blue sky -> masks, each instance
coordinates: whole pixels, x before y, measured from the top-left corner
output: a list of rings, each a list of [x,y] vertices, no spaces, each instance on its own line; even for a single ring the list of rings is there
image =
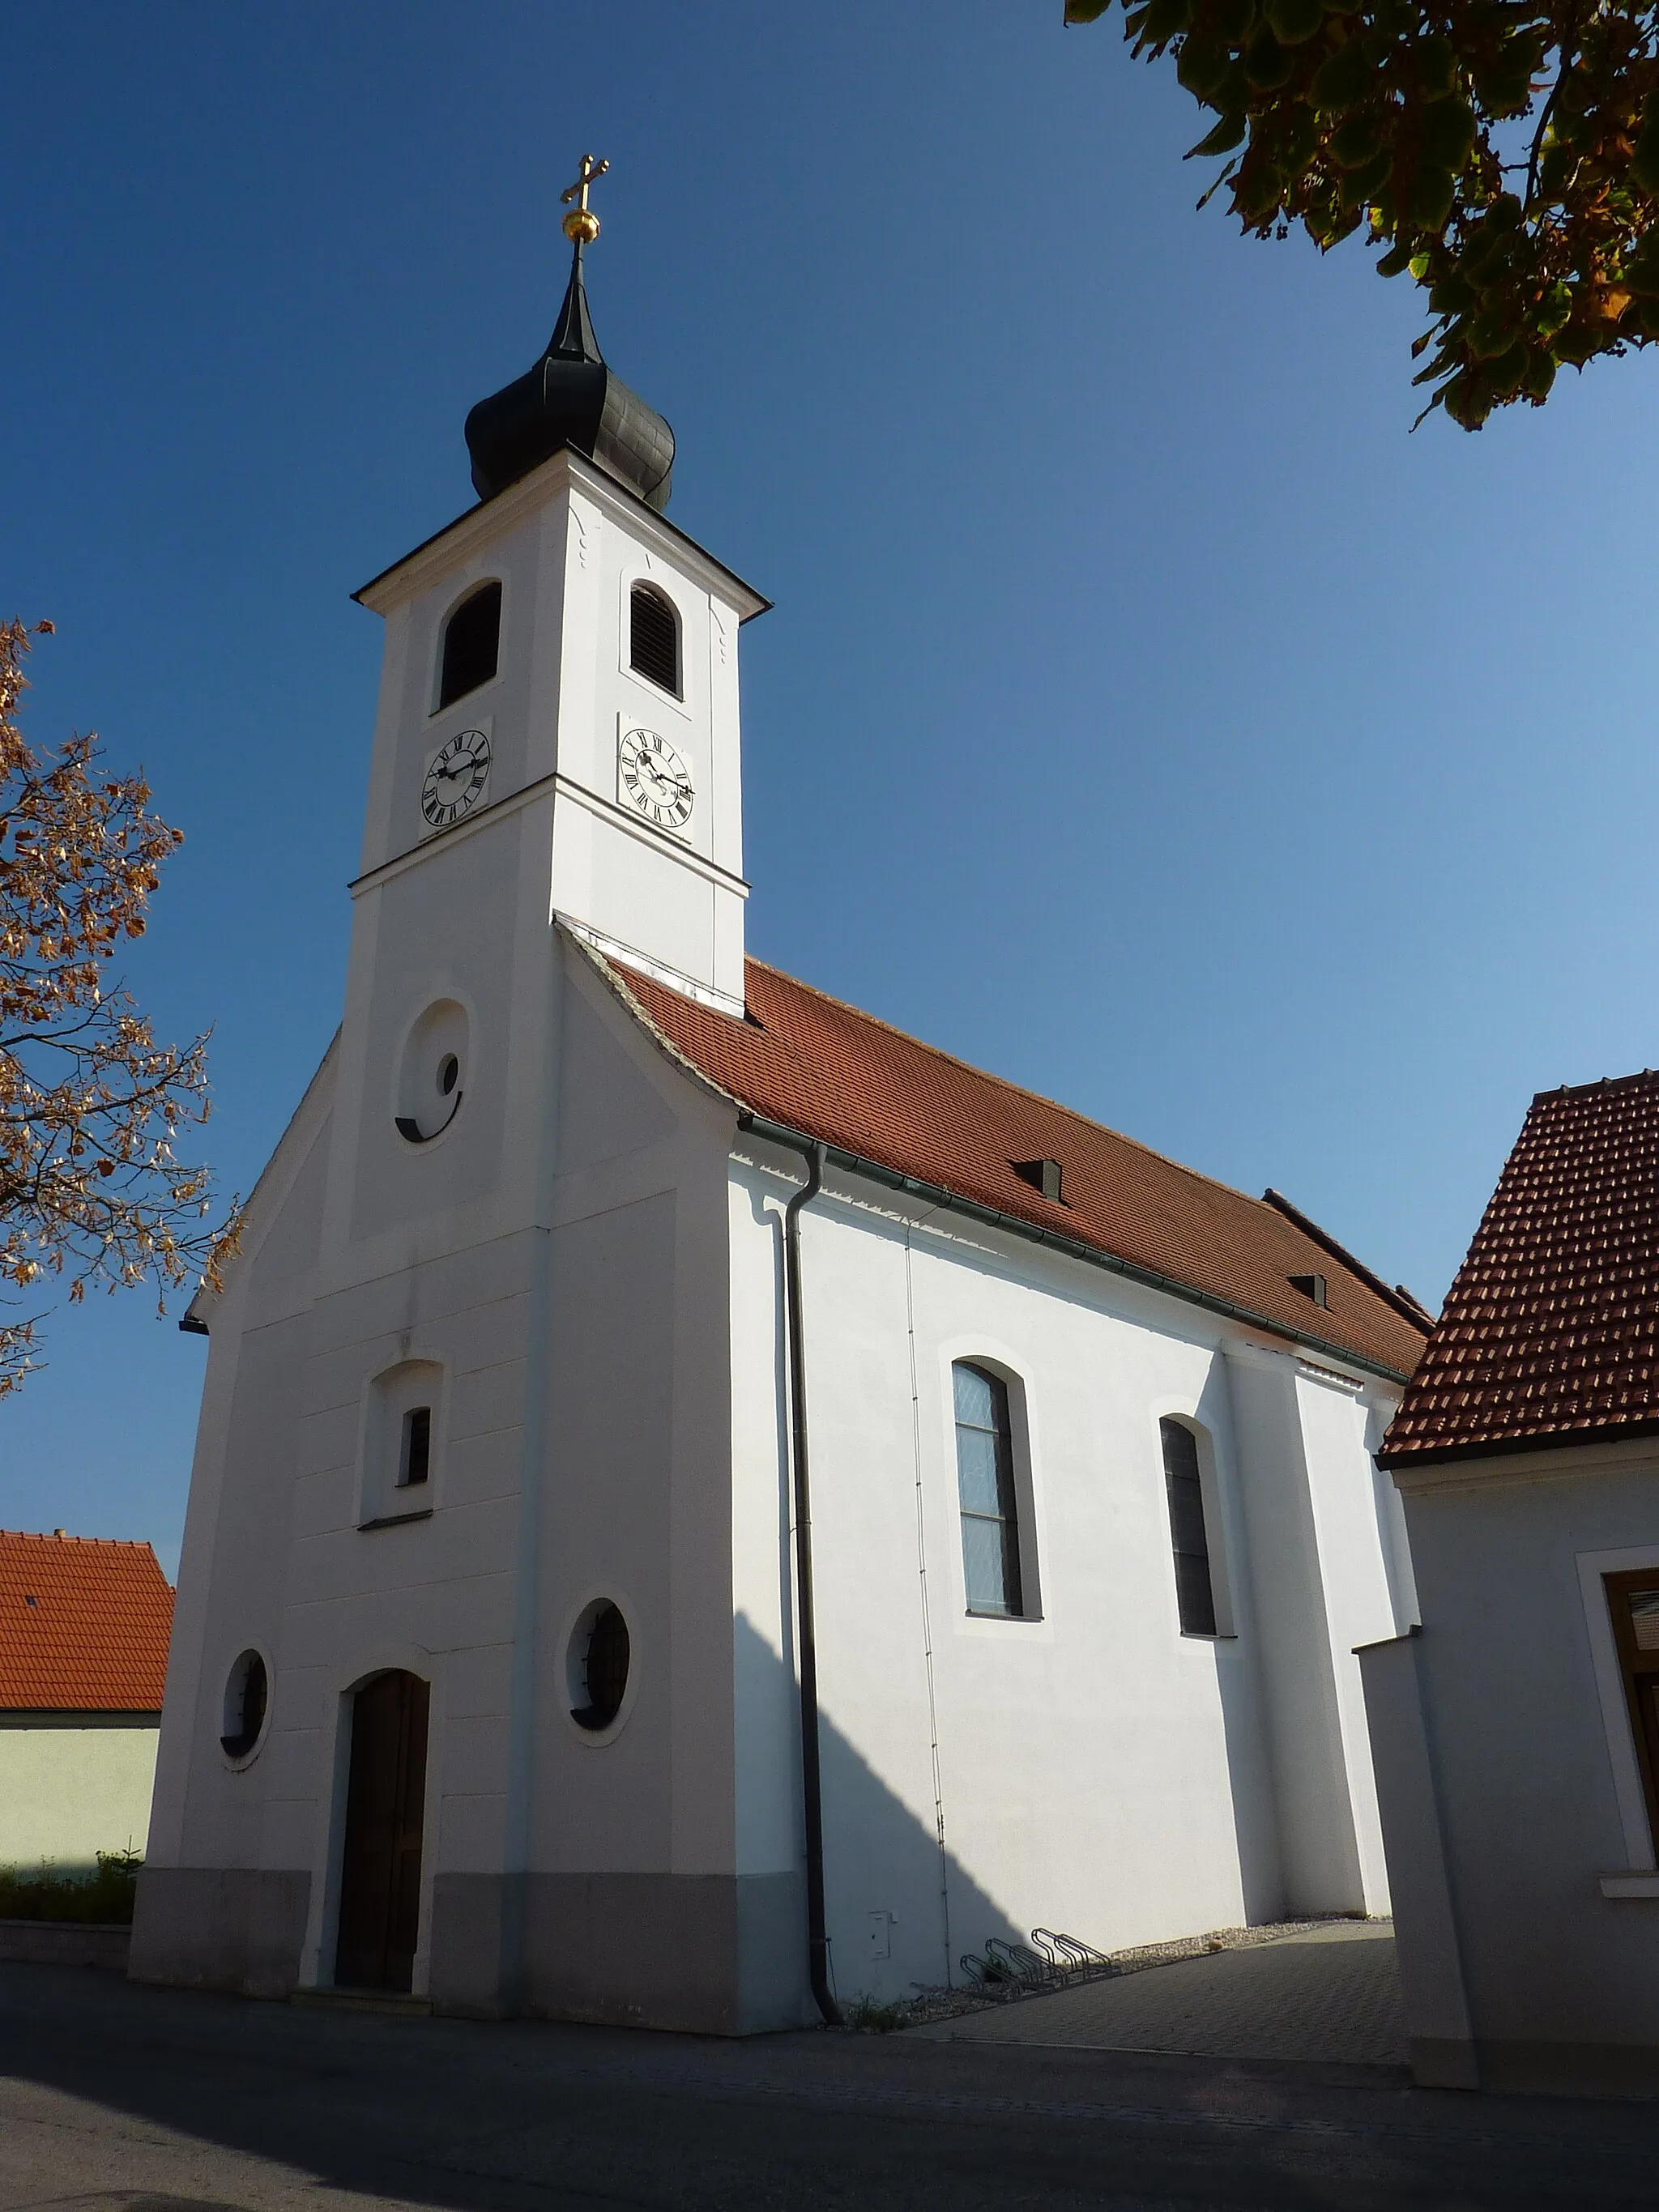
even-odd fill
[[[1366,251],[1241,241],[1181,155],[1203,127],[1170,76],[1132,63],[1113,23],[1063,32],[1060,1],[927,0],[799,10],[748,0],[229,4],[172,0],[148,11],[68,0],[9,25],[3,179],[9,264],[0,606],[59,626],[36,654],[27,725],[41,740],[93,726],[187,834],[130,975],[167,1034],[213,1025],[216,1109],[204,1142],[228,1189],[249,1187],[336,1024],[380,635],[349,592],[468,505],[465,411],[535,358],[563,287],[557,196],[585,147],[610,156],[589,295],[606,356],[678,431],[673,519],[777,602],[744,635],[750,948],[903,1026],[1251,1191],[1273,1182],[1382,1272],[1437,1300],[1452,1275],[1533,1091],[1654,1060],[1655,364],[1605,363],[1471,439],[1437,417],[1410,437],[1415,298],[1374,276]],[[42,1372],[0,1409],[0,1523],[150,1538],[175,1562],[204,1354],[137,1295],[55,1320]]]

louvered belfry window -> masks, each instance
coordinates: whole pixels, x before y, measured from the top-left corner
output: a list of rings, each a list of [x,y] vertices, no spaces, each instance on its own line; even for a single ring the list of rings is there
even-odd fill
[[[1183,1634],[1213,1638],[1217,1632],[1217,1620],[1196,1437],[1183,1423],[1166,1419],[1160,1425],[1180,1626]]]
[[[647,584],[635,585],[630,594],[630,667],[678,698],[681,694],[679,626],[675,609],[664,594]]]
[[[969,1363],[957,1363],[951,1368],[963,1547],[969,1612],[1015,1618],[1023,1613],[1019,1536],[1007,1384],[1000,1376]]]

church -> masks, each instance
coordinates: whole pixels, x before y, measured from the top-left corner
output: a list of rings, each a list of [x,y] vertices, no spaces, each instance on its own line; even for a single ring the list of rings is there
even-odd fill
[[[1251,1199],[745,957],[738,647],[766,599],[668,520],[673,434],[605,363],[589,319],[583,252],[597,234],[587,158],[565,223],[574,266],[547,350],[465,421],[477,502],[358,592],[386,631],[341,1026],[250,1199],[240,1253],[183,1322],[210,1337],[131,1972],[154,1982],[735,2033],[796,2025],[963,1978],[963,1956],[1042,1926],[1107,1950],[1285,1916],[1386,1911],[1386,1882],[1356,1649],[1409,1629],[1416,1604],[1400,1504],[1373,1459],[1431,1321],[1275,1192]]]

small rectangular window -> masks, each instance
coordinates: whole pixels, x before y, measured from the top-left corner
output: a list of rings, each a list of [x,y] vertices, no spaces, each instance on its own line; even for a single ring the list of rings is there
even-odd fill
[[[431,1408],[422,1407],[408,1409],[404,1417],[398,1486],[412,1486],[423,1484],[428,1480],[430,1451]]]
[[[1196,1437],[1192,1431],[1178,1420],[1164,1419],[1160,1425],[1180,1626],[1183,1634],[1214,1638],[1218,1627]]]
[[[1659,1854],[1659,1570],[1648,1569],[1605,1577],[1614,1634],[1656,1852]]]
[[[976,1366],[958,1362],[952,1371],[962,1537],[969,1612],[1016,1618],[1023,1613],[1018,1530],[1007,1386],[1000,1377]]]

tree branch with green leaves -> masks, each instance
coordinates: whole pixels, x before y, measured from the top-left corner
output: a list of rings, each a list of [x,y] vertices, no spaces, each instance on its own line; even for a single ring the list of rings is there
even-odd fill
[[[1419,420],[1439,405],[1465,429],[1479,429],[1497,406],[1547,399],[1559,369],[1659,339],[1659,5],[1480,0],[1125,0],[1126,34],[1138,57],[1173,56],[1179,81],[1218,120],[1188,157],[1223,157],[1225,165],[1203,198],[1224,187],[1247,234],[1283,237],[1298,222],[1323,252],[1360,230],[1382,248],[1378,273],[1411,276],[1426,293],[1431,322],[1412,349],[1430,356],[1414,380],[1432,391]],[[1066,0],[1066,21],[1083,24],[1103,16],[1113,0]]]

